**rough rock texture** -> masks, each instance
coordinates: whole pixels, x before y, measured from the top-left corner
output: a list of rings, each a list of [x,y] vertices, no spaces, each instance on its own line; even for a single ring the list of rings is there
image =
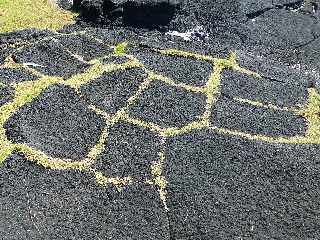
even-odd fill
[[[151,1],[129,1],[109,1],[112,11],[104,5],[108,1],[84,1],[78,6],[84,15],[94,13],[94,22],[80,18],[78,22],[57,32],[28,30],[0,35],[0,239],[9,240],[113,239],[120,240],[276,240],[317,240],[320,235],[320,127],[320,26],[319,1],[285,0],[226,0],[206,1],[185,0],[159,25],[148,25],[155,17],[153,13],[141,19],[141,12],[151,5]]]
[[[64,158],[75,159],[84,158],[90,149],[96,142],[103,128],[104,124],[100,116],[89,110],[86,105],[76,94],[72,89],[63,86],[55,85],[46,90],[43,94],[36,99],[30,104],[22,108],[6,122],[5,126],[7,130],[7,136],[11,141],[21,143],[26,143],[38,149],[49,153],[51,156]]]
[[[320,196],[318,191],[319,183],[319,168],[314,162],[319,153],[319,146],[312,145],[288,146],[247,141],[236,138],[221,136],[209,131],[197,131],[179,136],[170,140],[168,148],[168,161],[166,167],[166,175],[169,182],[169,198],[168,203],[171,210],[168,214],[171,226],[171,239],[256,239],[316,239],[320,234],[319,230],[318,211]]]

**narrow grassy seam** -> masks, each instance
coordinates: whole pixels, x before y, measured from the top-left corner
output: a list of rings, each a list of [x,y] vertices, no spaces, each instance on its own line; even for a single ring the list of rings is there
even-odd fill
[[[153,73],[155,72],[148,71],[149,77],[150,79],[155,80],[159,80],[171,86],[185,90],[190,92],[201,93],[205,93],[205,88],[201,87],[197,87],[189,85],[182,83],[177,83],[170,78],[163,76],[159,74]]]
[[[308,99],[307,105],[300,112],[302,116],[306,118],[308,126],[308,129],[306,134],[306,138],[311,142],[316,143],[320,143],[320,96],[316,89],[314,88],[309,88],[308,91],[309,96]]]
[[[266,104],[258,101],[255,101],[236,97],[232,99],[240,103],[243,103],[258,107],[263,108],[269,109],[277,111],[294,112],[292,113],[299,114],[300,110],[296,108],[282,107],[277,106],[270,103]]]
[[[153,175],[153,179],[151,180],[147,180],[146,183],[152,185],[157,186],[160,198],[166,211],[170,211],[169,210],[167,203],[167,187],[168,183],[165,177],[163,172],[164,170],[164,165],[166,160],[165,155],[165,146],[166,140],[167,139],[163,138],[161,144],[162,142],[162,150],[158,153],[159,159],[159,160],[152,163],[151,168],[151,174]]]
[[[40,151],[38,151],[26,145],[22,144],[19,144],[15,145],[15,151],[23,153],[29,161],[34,162],[46,168],[57,170],[75,169],[83,171],[87,169],[91,164],[89,159],[82,160],[78,161],[75,161],[71,159],[66,159],[54,158],[47,155]]]
[[[107,187],[110,185],[115,185],[118,191],[122,191],[124,187],[130,185],[134,182],[132,178],[130,177],[123,177],[125,178],[115,177],[113,178],[104,176],[102,172],[97,171],[96,173],[95,171],[95,176],[97,183],[98,183],[103,186]]]
[[[160,54],[177,57],[192,58],[198,60],[210,62],[213,62],[218,59],[210,56],[202,55],[194,53],[183,51],[175,49],[167,49],[163,50],[155,49],[153,50],[160,53]]]

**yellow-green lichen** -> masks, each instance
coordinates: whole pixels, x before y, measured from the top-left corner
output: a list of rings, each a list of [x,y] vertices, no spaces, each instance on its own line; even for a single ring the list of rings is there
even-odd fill
[[[44,167],[49,169],[62,170],[69,169],[86,170],[91,164],[90,160],[89,159],[85,159],[76,161],[69,159],[63,159],[55,158],[51,157],[40,151],[34,149],[26,145],[20,144],[16,144],[15,147],[15,151],[23,153],[29,161],[34,162]]]
[[[202,61],[214,62],[214,60],[217,59],[210,56],[202,55],[195,53],[179,50],[175,49],[171,49],[159,50],[155,49],[154,51],[155,51],[161,54],[169,56],[180,57],[187,58],[191,58]]]
[[[236,97],[232,99],[240,103],[250,104],[250,105],[258,107],[263,108],[269,109],[277,111],[283,111],[297,113],[298,115],[299,110],[295,108],[281,107],[277,106],[273,104],[269,103],[266,104],[258,101],[255,101]]]
[[[203,120],[191,122],[191,123],[184,126],[180,128],[167,128],[163,130],[163,135],[167,137],[171,137],[173,136],[182,134],[190,132],[194,130],[198,130],[207,127],[209,127],[209,123],[208,119],[203,119]]]
[[[128,46],[128,42],[124,42],[120,43],[114,47],[114,53],[118,56],[124,56],[126,54],[126,50]]]
[[[104,150],[107,139],[108,135],[108,130],[110,130],[106,127],[103,131],[97,143],[90,151],[88,155],[88,159],[92,159],[93,162]]]
[[[310,88],[308,89],[309,95],[308,102],[305,108],[300,111],[301,115],[305,117],[307,121],[308,125],[308,128],[307,132],[306,137],[315,142],[320,142],[320,96],[316,89],[314,88]]]
[[[167,205],[167,187],[168,183],[164,175],[163,176],[163,171],[165,160],[165,156],[164,149],[162,151],[158,153],[159,157],[159,161],[154,162],[151,166],[151,174],[153,175],[153,179],[149,180],[146,181],[147,184],[154,185],[158,187],[159,195],[160,199],[161,199],[163,204],[166,211],[170,211]],[[163,139],[162,144],[163,149],[164,147],[166,139]]]
[[[187,84],[174,82],[171,78],[165,76],[159,75],[161,74],[156,74],[150,71],[148,71],[149,77],[150,79],[155,80],[159,80],[172,86],[175,87],[188,91],[198,93],[205,93],[205,88],[201,87],[199,87],[188,85]]]
[[[127,101],[127,105],[126,108],[127,108],[137,100],[139,96],[143,93],[143,91],[147,89],[153,80],[153,79],[148,78],[146,79],[145,79],[139,87],[136,93],[130,97],[129,97]]]
[[[8,32],[30,28],[47,29],[57,30],[68,24],[74,23],[74,17],[77,16],[73,13],[69,12],[59,9],[47,0],[0,0],[0,32]]]
[[[112,185],[116,186],[116,188],[120,191],[126,186],[130,185],[133,183],[133,179],[130,177],[126,177],[122,178],[118,177],[107,177],[102,174],[104,173],[99,172],[95,172],[96,181],[101,185],[105,186]]]
[[[162,132],[165,130],[155,124],[150,122],[146,122],[139,119],[135,119],[128,116],[127,117],[123,119],[125,121],[131,124],[143,127],[144,128],[159,134],[162,135]]]

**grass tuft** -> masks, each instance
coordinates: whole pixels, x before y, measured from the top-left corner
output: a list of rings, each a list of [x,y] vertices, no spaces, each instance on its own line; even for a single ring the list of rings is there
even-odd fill
[[[126,42],[119,43],[119,44],[115,46],[114,51],[114,53],[118,56],[122,56],[126,54],[126,50],[128,46],[128,42],[124,41]]]

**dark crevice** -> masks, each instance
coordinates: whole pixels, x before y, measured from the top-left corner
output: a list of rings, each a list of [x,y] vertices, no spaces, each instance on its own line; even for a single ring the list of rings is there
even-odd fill
[[[316,80],[314,79],[310,79],[309,81],[308,79],[307,87],[308,89],[312,89],[316,88]]]
[[[246,14],[247,18],[252,20],[253,19],[254,19],[262,15],[266,12],[274,8],[266,8],[255,12],[254,12]]]
[[[12,58],[10,59],[12,59],[14,63],[19,63],[18,59],[17,58],[14,54],[12,54],[8,56]]]
[[[74,10],[78,11],[83,19],[96,23],[98,25],[121,25],[127,27],[154,29],[158,29],[162,26],[167,26],[171,21],[175,15],[176,10],[178,10],[180,2],[178,1],[164,0],[152,2],[145,2],[136,0],[128,1],[121,1],[119,2],[111,0],[98,0],[94,1],[82,0],[74,1]]]
[[[167,221],[168,221],[169,233],[169,240],[176,240],[174,237],[173,227],[170,221],[169,213],[170,212],[166,211]]]
[[[319,8],[319,4],[317,3],[311,3],[313,10],[313,12],[318,12]]]
[[[315,41],[319,39],[319,36],[318,38],[314,37],[312,37],[314,38],[305,43],[297,46],[293,49],[298,50],[299,50],[299,49],[307,46]]]
[[[154,6],[148,5],[141,7],[134,3],[129,2],[123,6],[123,24],[126,26],[132,26],[140,28],[146,27],[151,28],[157,28],[157,26],[164,26],[168,25],[171,20],[174,16],[175,12],[175,6],[162,3]]]
[[[226,100],[232,101],[236,101],[233,99],[235,98],[223,92],[220,93],[220,98],[222,98]]]
[[[156,50],[154,50],[154,48],[146,43],[142,43],[144,42],[140,43],[139,42],[138,47],[139,47],[143,49],[145,49],[151,51],[156,52]],[[163,50],[162,48],[161,50]]]
[[[287,83],[285,81],[279,80],[279,79],[268,76],[261,74],[260,75],[261,77],[271,81],[274,82],[283,83]]]

